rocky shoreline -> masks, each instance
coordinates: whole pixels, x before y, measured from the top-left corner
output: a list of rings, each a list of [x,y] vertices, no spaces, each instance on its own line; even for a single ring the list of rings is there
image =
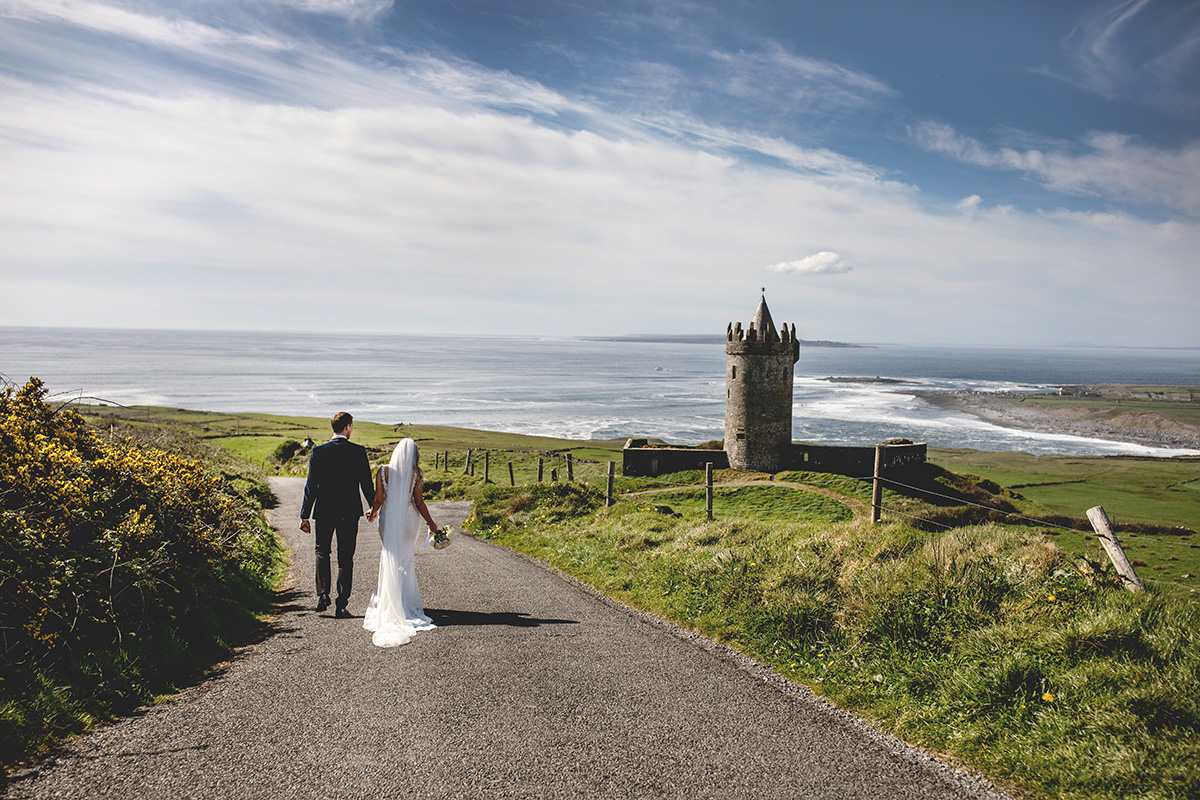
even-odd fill
[[[913,392],[917,397],[939,408],[971,414],[994,424],[1006,427],[1050,433],[1105,439],[1146,445],[1196,449],[1200,450],[1200,434],[1182,431],[1143,429],[1061,417],[1036,408],[1024,406],[1020,397],[976,392],[924,391]]]

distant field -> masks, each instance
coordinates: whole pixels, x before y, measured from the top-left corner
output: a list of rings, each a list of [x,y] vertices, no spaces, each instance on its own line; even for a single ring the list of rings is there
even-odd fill
[[[958,473],[972,474],[991,480],[1049,510],[1081,520],[1082,534],[1046,528],[1067,551],[1098,555],[1099,548],[1084,520],[1087,509],[1101,505],[1116,524],[1137,522],[1181,527],[1200,533],[1200,456],[1159,459],[1124,457],[1037,456],[1012,452],[987,452],[930,448],[930,460]],[[1200,588],[1200,536],[1149,537],[1123,533],[1121,537],[1140,575]]]
[[[374,463],[385,463],[395,444],[403,438],[412,438],[421,446],[423,467],[432,468],[436,454],[449,453],[451,467],[462,471],[469,450],[502,451],[492,453],[490,465],[493,480],[508,480],[507,464],[511,459],[516,481],[535,479],[538,457],[543,459],[545,477],[548,481],[551,469],[557,469],[565,475],[565,454],[572,454],[576,475],[598,480],[610,460],[620,463],[623,440],[582,441],[439,426],[413,425],[391,425],[362,421],[354,424],[353,440],[367,447]],[[256,464],[272,475],[301,475],[306,473],[306,456],[302,455],[282,465],[272,458],[278,446],[289,441],[301,442],[310,437],[317,444],[327,441],[333,433],[326,419],[253,413],[228,414],[156,407],[123,407],[83,405],[77,408],[100,427],[108,420],[136,425],[179,424],[206,440]],[[482,476],[485,465],[481,456],[475,464],[476,474]]]

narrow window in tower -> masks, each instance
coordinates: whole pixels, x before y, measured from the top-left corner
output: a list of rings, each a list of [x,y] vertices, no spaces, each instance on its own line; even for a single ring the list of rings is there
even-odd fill
[[[733,380],[737,380],[737,370],[736,366],[732,366],[732,374],[731,376]]]
[[[744,431],[740,430],[736,432],[736,440],[745,440],[746,436]]]

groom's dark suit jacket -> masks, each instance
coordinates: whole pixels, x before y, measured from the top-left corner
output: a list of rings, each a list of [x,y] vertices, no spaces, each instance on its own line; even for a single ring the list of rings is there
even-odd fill
[[[371,470],[365,448],[344,438],[336,438],[315,448],[311,454],[300,519],[308,519],[315,506],[316,517],[327,519],[340,518],[359,518],[364,514],[359,492],[370,502],[374,497],[374,488]]]

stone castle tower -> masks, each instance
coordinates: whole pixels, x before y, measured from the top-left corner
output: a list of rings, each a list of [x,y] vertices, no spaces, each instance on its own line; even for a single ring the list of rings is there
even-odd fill
[[[794,324],[777,332],[763,295],[748,329],[743,331],[741,323],[731,323],[727,329],[727,395],[725,415],[725,448],[731,468],[769,472],[776,472],[786,468],[792,446],[792,409],[794,364],[799,360],[799,343]]]

